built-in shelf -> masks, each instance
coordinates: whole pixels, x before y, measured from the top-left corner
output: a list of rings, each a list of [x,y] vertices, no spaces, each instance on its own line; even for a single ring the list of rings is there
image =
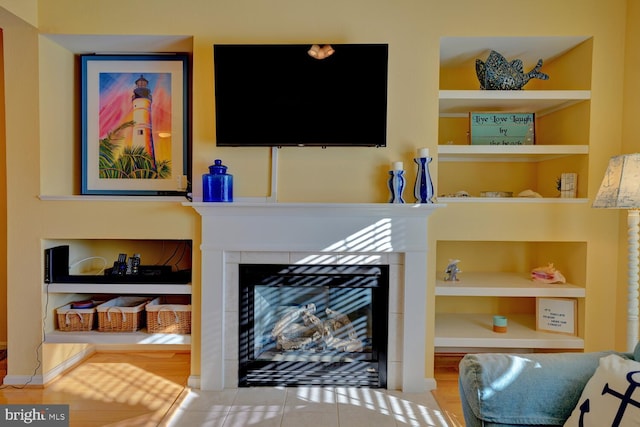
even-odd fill
[[[556,212],[568,213],[589,203],[586,191],[590,146],[588,129],[591,97],[590,82],[586,79],[576,80],[567,76],[565,70],[591,67],[589,37],[550,37],[443,37],[440,42],[439,143],[437,147],[438,179],[441,185],[440,193],[451,197],[437,197],[438,203],[448,204],[454,211],[467,208],[467,204],[477,204],[473,213],[483,221],[496,222],[496,218],[518,214],[523,204],[552,215]],[[462,253],[469,267],[457,276],[461,281],[449,282],[436,277],[435,348],[437,352],[454,351],[546,350],[584,350],[584,339],[580,336],[536,330],[535,298],[569,298],[579,300],[581,313],[575,320],[581,323],[585,317],[586,278],[578,284],[545,284],[532,281],[528,272],[497,272],[503,268],[520,268],[515,265],[530,265],[547,250],[551,253],[573,253],[571,261],[564,260],[566,254],[558,255],[577,271],[586,268],[586,260],[575,259],[586,253],[584,243],[558,240],[559,236],[547,223],[545,215],[529,224],[542,241],[521,246],[523,237],[532,230],[514,227],[506,241],[495,241],[495,230],[488,226],[474,234],[476,241],[465,242],[447,241],[447,232],[443,231],[438,247],[439,264]],[[480,90],[460,74],[464,70],[474,70],[475,60],[487,58],[492,49],[511,59],[519,59],[528,70],[541,58],[563,76],[552,84],[537,83],[521,90]],[[534,113],[538,119],[535,145],[469,145],[469,115],[474,112]],[[547,181],[565,172],[577,172],[580,176],[580,198],[562,198]],[[479,197],[483,190],[496,189],[500,177],[510,177],[510,186],[498,189],[513,191],[513,197]],[[493,332],[493,317],[497,313],[508,317],[507,333]],[[498,253],[510,255],[513,248],[513,264],[493,262]],[[537,191],[546,197],[518,197],[519,192],[526,189]],[[457,190],[466,190],[472,197],[454,197]],[[492,272],[479,272],[474,269],[496,269]],[[538,90],[551,87],[564,90]]]
[[[127,196],[105,195],[38,195],[39,199],[43,201],[69,201],[92,202],[100,201],[109,202],[177,202],[181,203],[188,199],[183,195],[167,196]]]
[[[136,294],[191,295],[192,289],[191,284],[168,284],[138,283],[134,284],[128,283],[111,283],[107,284],[83,283],[52,283],[46,285],[48,293],[69,293],[92,294]]]
[[[61,248],[61,251],[44,252],[45,269],[48,259],[50,264],[50,277],[55,278],[54,283],[42,283],[42,290],[47,299],[44,332],[46,343],[76,343],[132,346],[139,344],[171,344],[173,349],[179,348],[190,349],[191,335],[149,333],[142,318],[142,329],[132,332],[100,332],[96,329],[76,331],[60,329],[58,308],[66,307],[73,301],[92,299],[105,300],[127,295],[138,296],[150,299],[160,297],[162,304],[190,304],[193,289],[190,279],[192,240],[188,239],[132,239],[73,238],[69,239],[47,239],[44,243],[45,249]],[[109,276],[102,273],[110,260],[119,258],[119,254],[129,254],[140,253],[143,259],[155,261],[143,265],[139,276]],[[75,197],[71,196],[60,200],[86,200],[85,196]],[[161,276],[152,276],[152,271],[161,268]],[[184,199],[178,199],[175,203],[182,203]],[[152,333],[160,330],[152,328]],[[103,200],[100,196],[96,196],[98,200]],[[171,275],[166,268],[170,267]],[[153,267],[148,270],[143,267]]]
[[[435,296],[485,296],[508,297],[563,297],[582,298],[586,296],[585,288],[571,284],[548,284],[532,281],[524,273],[492,272],[464,272],[461,276],[459,281],[455,282],[440,280],[436,280]]]
[[[455,203],[540,203],[563,204],[579,204],[588,203],[590,199],[584,198],[541,198],[519,197],[438,197],[437,199],[438,203],[444,204]]]
[[[509,146],[475,145],[438,145],[438,162],[507,162],[511,163],[524,162],[535,163],[575,155],[587,155],[589,151],[589,145],[527,145]],[[438,201],[444,203],[535,203],[588,203],[588,198],[570,198],[550,197],[540,198],[522,197],[500,198],[472,197],[439,197]]]
[[[484,161],[491,162],[538,162],[575,155],[585,155],[589,153],[589,149],[588,145],[515,145],[511,146],[495,145],[438,145],[438,162],[480,162]]]
[[[543,116],[550,113],[590,99],[592,93],[588,90],[535,90],[507,91],[459,90],[439,90],[439,109],[440,117],[467,117],[470,111],[494,111],[527,112]]]
[[[493,315],[486,314],[438,313],[436,317],[435,336],[434,343],[437,352],[439,348],[475,348],[536,349],[574,349],[579,350],[584,349],[584,340],[578,336],[539,331],[535,330],[535,315],[507,315],[508,325],[506,334],[494,332],[492,327]]]
[[[135,332],[108,332],[88,331],[72,332],[54,331],[45,333],[45,343],[75,343],[98,344],[162,344],[191,345],[191,336],[179,334],[148,334],[145,328]]]

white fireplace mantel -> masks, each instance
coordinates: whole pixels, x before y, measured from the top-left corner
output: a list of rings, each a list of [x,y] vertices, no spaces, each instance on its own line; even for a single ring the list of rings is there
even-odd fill
[[[401,318],[395,327],[402,337],[390,337],[388,343],[402,348],[388,350],[399,355],[397,360],[398,372],[389,371],[389,384],[397,386],[406,392],[425,391],[424,371],[426,323],[427,252],[428,248],[427,219],[441,204],[352,204],[240,202],[226,203],[193,202],[183,204],[192,207],[202,216],[202,278],[201,359],[200,388],[204,390],[219,390],[236,386],[233,381],[234,359],[230,351],[237,336],[237,329],[228,313],[233,311],[231,295],[238,292],[233,283],[235,273],[228,268],[241,253],[283,253],[309,256],[305,258],[306,263],[360,262],[368,256],[398,254],[402,256],[403,267],[397,284],[390,283],[390,293],[396,289]]]

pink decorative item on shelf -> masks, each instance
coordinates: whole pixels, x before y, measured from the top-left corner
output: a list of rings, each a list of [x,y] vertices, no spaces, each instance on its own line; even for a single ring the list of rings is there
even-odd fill
[[[531,273],[531,280],[544,283],[566,283],[566,280],[562,273],[555,269],[553,263],[549,263],[547,266],[534,268]]]

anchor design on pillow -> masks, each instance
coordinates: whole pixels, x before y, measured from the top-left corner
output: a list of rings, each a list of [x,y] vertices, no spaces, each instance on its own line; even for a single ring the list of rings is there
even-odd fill
[[[611,426],[614,427],[619,427],[628,405],[631,405],[640,408],[640,401],[633,400],[632,396],[636,388],[640,387],[640,382],[634,380],[633,376],[636,374],[640,374],[640,371],[632,371],[627,373],[626,378],[629,383],[629,385],[624,394],[614,390],[609,387],[608,383],[605,383],[602,393],[602,395],[606,394],[610,394],[620,399],[621,402]],[[585,416],[590,410],[590,403],[588,398],[580,406],[579,427],[583,427],[584,425]]]

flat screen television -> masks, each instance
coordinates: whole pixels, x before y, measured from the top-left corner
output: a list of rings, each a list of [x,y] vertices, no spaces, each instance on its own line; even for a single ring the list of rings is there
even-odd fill
[[[309,53],[311,44],[222,44],[214,46],[215,115],[216,141],[217,146],[386,146],[387,108],[388,44],[332,44],[333,53],[322,59],[313,58]]]

